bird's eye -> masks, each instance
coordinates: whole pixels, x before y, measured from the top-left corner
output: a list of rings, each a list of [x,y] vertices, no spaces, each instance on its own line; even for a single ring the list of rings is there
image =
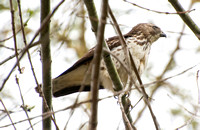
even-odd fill
[[[158,29],[158,27],[156,26],[152,26],[153,29]]]

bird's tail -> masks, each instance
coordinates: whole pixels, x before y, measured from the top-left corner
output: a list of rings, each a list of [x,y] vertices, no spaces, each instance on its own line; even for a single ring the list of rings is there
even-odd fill
[[[53,80],[53,95],[56,97],[67,95],[72,93],[79,92],[82,85],[84,86],[82,90],[80,91],[89,91],[90,89],[90,82],[91,72],[88,72],[88,75],[87,73],[89,66],[88,68],[88,64],[86,64],[78,67],[77,68],[70,71],[67,71],[62,74]]]

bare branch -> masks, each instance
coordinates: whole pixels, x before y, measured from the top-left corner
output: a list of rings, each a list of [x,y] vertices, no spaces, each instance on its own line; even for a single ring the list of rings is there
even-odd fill
[[[125,93],[120,93],[118,97],[118,102],[120,106],[120,108],[122,112],[123,119],[126,127],[126,129],[131,130],[135,130],[137,129],[133,126],[132,125],[132,119],[130,119],[130,116],[127,116],[130,114],[129,111],[126,110],[129,109],[130,105],[131,107],[131,102],[128,103],[126,100],[130,101],[128,98],[124,97],[125,95],[126,97]],[[125,101],[125,104],[122,102]],[[127,98],[125,100],[122,99]]]
[[[101,21],[106,21],[107,15],[108,0],[103,0],[102,3],[101,12],[101,16],[98,27],[97,34],[97,46],[95,48],[94,56],[92,65],[91,86],[91,90],[92,94],[91,99],[92,97],[91,115],[90,119],[89,128],[91,130],[96,130],[98,119],[97,121],[98,105],[98,97],[99,81],[100,73],[99,75],[100,69],[100,64],[101,60],[102,52],[104,37],[105,23]]]
[[[15,26],[14,12],[13,7],[12,0],[10,0],[10,9],[11,13],[12,27],[13,37],[15,50],[16,60],[18,61],[19,60],[18,56],[17,43],[16,37]],[[17,63],[19,64],[17,64],[19,72],[21,73],[20,62]]]
[[[188,14],[189,13],[181,13],[183,14],[178,14],[187,25],[193,32],[200,41],[200,29],[191,18]],[[178,1],[179,0],[168,0],[176,10],[178,12],[184,12],[185,10],[184,9]]]
[[[84,2],[88,11],[90,21],[92,26],[92,30],[95,34],[97,36],[98,22],[98,18],[95,6],[93,0],[84,0]]]
[[[0,102],[1,102],[4,108],[6,113],[7,113],[8,116],[10,121],[11,121],[11,124],[14,128],[16,130],[16,128],[13,121],[12,121],[11,117],[9,113],[10,113],[6,108],[1,98],[0,97]]]
[[[190,111],[182,105],[176,102],[175,103],[181,108],[182,108],[187,112],[193,116],[188,119],[187,118],[187,122],[186,120],[185,123],[177,128],[174,129],[177,130],[178,130],[192,123],[192,122],[195,118],[196,117],[197,117],[198,110],[199,108],[198,107],[194,108],[195,110],[195,112],[192,112]],[[169,94],[168,97],[170,97],[174,102],[174,100]],[[198,105],[199,105],[199,104],[198,103]]]
[[[19,82],[19,78],[16,76],[15,75],[15,79],[19,90],[22,103],[21,107],[25,113],[26,115],[31,128],[33,129],[33,127],[30,119],[28,114],[27,109],[25,106],[26,106],[24,100],[21,90]]]
[[[154,10],[147,8],[141,6],[134,3],[130,2],[126,0],[123,0],[126,2],[132,4],[132,5],[140,8],[145,10],[157,13],[164,14],[184,14],[189,13],[193,11],[195,11],[195,9],[185,11],[179,12],[163,12]]]
[[[19,12],[20,21],[21,25],[22,34],[25,46],[27,46],[27,43],[25,33],[23,21],[22,15],[21,8],[20,0],[17,0]],[[27,50],[28,57],[31,68],[35,81],[38,87],[39,84],[37,79],[36,76],[33,65],[31,60],[31,56],[29,52],[29,50]]]

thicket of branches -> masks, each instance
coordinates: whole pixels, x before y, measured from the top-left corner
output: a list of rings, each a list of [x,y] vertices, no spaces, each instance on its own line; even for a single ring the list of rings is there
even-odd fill
[[[144,125],[143,113],[147,110],[151,117],[150,119],[155,129],[166,129],[160,124],[156,114],[159,108],[152,107],[152,103],[156,100],[155,96],[163,87],[168,91],[171,102],[175,102],[177,108],[166,107],[171,114],[171,118],[179,116],[183,123],[177,124],[175,129],[184,128],[196,129],[200,128],[198,121],[200,116],[199,111],[200,98],[199,81],[199,64],[195,64],[180,71],[170,72],[177,69],[176,57],[183,49],[181,40],[188,35],[185,31],[185,26],[189,27],[192,33],[191,37],[195,37],[200,41],[200,29],[190,16],[190,13],[196,11],[191,7],[200,1],[196,0],[192,0],[188,9],[184,9],[179,1],[175,0],[169,0],[170,6],[174,8],[174,12],[164,11],[153,9],[134,3],[124,0],[123,2],[137,10],[141,10],[161,15],[175,15],[183,20],[183,25],[182,30],[177,30],[177,32],[170,32],[170,30],[164,30],[177,35],[177,41],[173,41],[176,45],[169,55],[161,72],[157,75],[151,74],[151,64],[145,73],[147,79],[150,83],[144,82],[141,77],[137,79],[142,81],[139,86],[135,85],[131,90],[134,94],[139,93],[136,98],[131,98],[126,91],[122,91],[122,86],[120,81],[112,65],[112,61],[106,59],[110,53],[108,50],[103,49],[105,28],[109,25],[116,31],[116,35],[119,35],[123,46],[126,48],[126,44],[119,29],[125,26],[118,23],[117,16],[124,15],[130,15],[129,10],[125,11],[117,12],[119,10],[114,10],[107,0],[97,1],[89,0],[79,1],[68,1],[62,0],[58,2],[43,0],[34,8],[29,8],[23,9],[25,5],[21,0],[13,1],[2,0],[0,3],[0,15],[3,21],[7,21],[9,23],[2,23],[0,34],[0,54],[1,52],[0,68],[1,72],[0,77],[1,81],[0,88],[0,128],[29,129],[34,129],[42,125],[44,129],[52,129],[51,126],[56,129],[70,129],[70,124],[76,124],[79,129],[88,129],[92,130],[97,129],[98,123],[102,121],[98,117],[98,106],[99,102],[115,97],[115,101],[121,111],[121,118],[124,123],[115,124],[117,129],[119,124],[123,124],[125,129],[137,129],[137,123],[142,121]],[[60,67],[58,63],[54,63],[56,56],[62,56],[66,58],[66,63],[73,59],[82,57],[88,51],[89,41],[97,45],[95,52],[101,52],[105,55],[104,59],[109,67],[111,77],[113,77],[116,90],[120,90],[118,94],[104,97],[99,97],[98,86],[98,78],[99,62],[101,59],[101,53],[95,53],[96,58],[94,62],[95,66],[92,70],[93,74],[93,88],[88,97],[80,101],[80,95],[76,94],[71,101],[68,95],[58,102],[65,102],[63,106],[59,106],[55,103],[58,99],[52,101],[51,82],[52,77],[51,64],[57,67],[52,67],[53,69]],[[186,94],[185,89],[170,82],[170,81],[187,74],[193,75],[197,79],[193,82],[198,87],[194,88],[191,84],[191,89],[195,91],[197,96]],[[85,115],[83,122],[73,122],[71,118],[80,118],[75,114],[78,108],[82,110]],[[90,34],[94,33],[90,40],[85,39],[88,32]],[[143,102],[142,106],[137,112],[134,108]],[[59,114],[63,112],[67,112],[64,120]],[[192,50],[197,52],[196,55],[199,55],[199,47]],[[76,52],[76,56],[71,55],[72,48]],[[180,104],[187,101],[187,107]],[[41,24],[34,25],[34,21]],[[129,74],[138,72],[131,72],[128,69]],[[127,56],[131,62],[133,59]],[[43,88],[39,87],[41,82]],[[61,123],[56,120],[64,121]],[[171,95],[179,100],[174,99]],[[129,52],[125,50],[125,54]],[[56,72],[57,75],[61,72]],[[107,106],[103,109],[106,110]],[[68,12],[66,16],[65,12]],[[9,14],[9,16],[4,15]]]

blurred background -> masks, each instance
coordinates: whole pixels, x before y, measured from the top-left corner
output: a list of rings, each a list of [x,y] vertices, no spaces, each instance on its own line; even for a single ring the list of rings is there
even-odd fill
[[[145,72],[142,76],[143,84],[151,83],[146,88],[147,92],[151,98],[152,107],[162,130],[176,129],[182,126],[181,130],[195,130],[200,129],[200,121],[199,104],[200,102],[198,81],[200,81],[197,75],[200,68],[200,43],[197,38],[187,26],[184,27],[184,23],[180,17],[176,14],[169,14],[176,12],[167,0],[131,0],[131,2],[143,7],[155,11],[148,11],[121,0],[109,0],[110,6],[120,26],[122,33],[127,33],[134,26],[139,23],[153,23],[161,28],[163,32],[167,35],[167,38],[161,38],[152,45],[147,68]],[[51,43],[52,69],[52,77],[54,78],[67,69],[87,52],[91,48],[96,44],[95,34],[92,31],[86,8],[82,0],[71,0],[63,3],[51,19],[50,39]],[[0,129],[13,129],[11,122],[6,113],[5,108],[10,112],[11,119],[15,122],[20,122],[15,125],[17,129],[31,129],[21,105],[23,105],[19,89],[20,87],[24,102],[30,110],[28,114],[30,118],[38,116],[35,118],[31,119],[32,124],[35,129],[41,129],[42,99],[35,90],[36,85],[27,55],[20,61],[20,65],[24,72],[20,74],[17,68],[11,75],[0,94],[1,103],[0,108]],[[9,0],[0,0],[0,85],[1,85],[16,62],[15,52],[12,31],[10,5]],[[90,105],[84,104],[75,109],[73,113],[71,109],[63,110],[65,108],[73,104],[78,94],[72,94],[70,95],[57,98],[53,98],[53,109],[55,112],[56,121],[60,129],[66,128],[70,130],[83,129],[87,129],[88,125]],[[98,130],[124,129],[120,107],[116,100],[111,93],[105,90],[99,90],[100,98],[111,96],[99,102],[98,125]],[[35,33],[40,28],[40,1],[30,0],[21,0],[22,15],[25,25],[25,31],[27,43],[31,41]],[[131,114],[138,130],[142,130],[147,129],[151,130],[155,129],[151,115],[142,100],[136,105],[141,97],[134,89],[130,96],[133,107]],[[39,83],[42,83],[42,78],[40,44],[29,49],[34,69]],[[180,1],[185,10],[196,9],[188,13],[191,17],[200,28],[200,0],[186,0]],[[18,52],[21,52],[24,46],[19,17],[17,2],[13,0],[15,23]],[[116,33],[108,18],[105,33],[105,38],[115,36]],[[89,100],[90,95],[86,91],[80,95],[79,101]],[[100,11],[100,0],[94,0],[98,16]],[[51,0],[51,10],[61,1]],[[171,77],[172,78],[160,83],[152,83],[152,82],[170,77]],[[15,82],[17,77],[19,84]],[[39,40],[38,36],[35,41]]]

